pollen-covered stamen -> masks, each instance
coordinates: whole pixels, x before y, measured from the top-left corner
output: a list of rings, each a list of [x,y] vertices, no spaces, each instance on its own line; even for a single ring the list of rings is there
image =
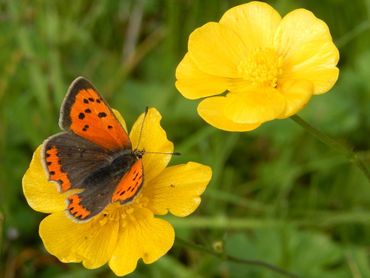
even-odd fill
[[[103,210],[100,214],[95,217],[97,217],[97,221],[94,222],[102,226],[107,224],[111,222],[111,223],[120,221],[121,219],[121,213],[122,215],[121,206],[117,203],[112,203]]]
[[[281,73],[281,60],[277,54],[275,50],[268,48],[258,48],[248,53],[248,58],[244,60],[241,60],[237,68],[241,78],[244,82],[246,81],[252,85],[258,85],[272,87],[277,87],[278,78]]]
[[[127,204],[113,203],[106,207],[100,214],[96,216],[98,221],[94,222],[102,226],[107,224],[110,222],[119,222],[121,227],[127,226],[127,222],[136,221],[135,214],[135,209],[140,208],[145,208],[149,202],[148,198],[140,194],[134,199],[133,203]]]

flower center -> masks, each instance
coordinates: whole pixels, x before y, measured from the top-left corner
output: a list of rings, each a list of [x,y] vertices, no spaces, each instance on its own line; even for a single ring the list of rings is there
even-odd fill
[[[279,76],[281,72],[281,60],[277,54],[276,51],[270,48],[257,48],[249,53],[248,58],[240,62],[238,66],[238,70],[242,79],[254,85],[259,85],[271,87],[276,87]]]
[[[99,217],[99,220],[97,221],[101,226],[106,225],[110,222],[119,222],[122,227],[126,226],[129,221],[135,221],[135,216],[134,212],[136,207],[145,207],[149,201],[148,198],[141,195],[138,195],[135,199],[135,201],[129,204],[122,205],[117,202],[108,205],[106,209],[96,217]]]

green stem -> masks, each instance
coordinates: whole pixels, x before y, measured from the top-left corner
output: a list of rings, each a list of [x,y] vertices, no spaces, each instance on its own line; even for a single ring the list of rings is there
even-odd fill
[[[298,116],[299,115],[294,115],[290,118],[322,142],[328,146],[343,154],[349,158],[351,162],[353,162],[363,173],[366,177],[370,184],[370,172],[366,165],[359,155],[346,146],[338,142],[334,139],[318,130]]]
[[[217,252],[203,246],[196,244],[192,243],[177,237],[175,242],[183,246],[189,247],[196,250],[206,253],[219,258],[223,260],[230,261],[236,263],[250,265],[259,266],[270,270],[281,275],[292,278],[299,278],[301,277],[297,275],[289,272],[276,266],[263,261],[250,259],[243,259],[228,255],[223,252]]]

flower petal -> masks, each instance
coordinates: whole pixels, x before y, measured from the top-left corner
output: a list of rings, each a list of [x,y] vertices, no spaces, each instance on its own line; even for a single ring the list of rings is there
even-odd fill
[[[61,261],[65,263],[70,262],[82,262],[85,267],[90,269],[100,267],[110,259],[117,242],[119,222],[117,221],[102,222],[104,217],[103,215],[95,217],[91,221],[84,223],[77,223],[68,217],[65,212],[58,212],[50,215],[43,219],[39,228],[39,232],[47,251],[55,256]]]
[[[249,131],[255,129],[260,126],[261,123],[252,123],[254,124],[246,123],[238,123],[233,121],[224,114],[225,101],[225,97],[212,97],[204,100],[199,103],[198,108],[198,114],[209,124],[217,128],[228,131]]]
[[[66,207],[66,199],[73,191],[62,193],[58,192],[58,185],[53,182],[49,182],[47,177],[46,172],[42,164],[42,144],[36,150],[33,155],[30,165],[22,179],[23,192],[29,205],[34,210],[46,213],[50,213],[59,211],[63,211]]]
[[[112,110],[114,114],[117,118],[118,120],[121,124],[126,132],[127,132],[127,127],[126,123],[124,119],[118,110],[112,109]]]
[[[269,5],[263,2],[254,1],[234,7],[225,12],[220,21],[221,24],[226,26],[234,31],[242,40],[245,46],[249,49],[271,47],[275,32],[281,20],[281,17],[278,12]]]
[[[307,80],[313,82],[314,94],[319,94],[324,93],[331,89],[337,80],[339,72],[337,65],[339,58],[339,54],[338,50],[332,41],[329,29],[325,22],[315,17],[313,13],[304,9],[297,9],[286,15],[282,20],[275,37],[275,46],[280,56],[284,57],[282,66],[283,72],[281,78],[284,79]]]
[[[238,66],[240,61],[246,59],[246,48],[239,37],[230,29],[218,23],[210,22],[192,32],[189,38],[188,47],[188,53],[195,64],[200,70],[208,74],[222,77],[239,78]]]
[[[166,152],[170,153],[173,152],[173,143],[167,139],[166,133],[160,124],[161,116],[159,112],[154,108],[150,108],[148,111],[144,122],[144,113],[138,118],[131,129],[130,136],[133,148],[150,152]],[[149,182],[154,177],[158,175],[167,165],[171,159],[171,155],[161,154],[155,154],[145,153],[143,157],[144,177],[144,183]]]
[[[286,107],[284,113],[277,118],[286,118],[291,116],[295,114],[300,110],[307,104],[311,97],[313,92],[313,86],[311,82],[304,80],[288,80],[279,85],[279,91],[283,94],[286,100]]]
[[[286,103],[284,96],[276,89],[265,87],[267,88],[254,89],[238,93],[229,93],[225,98],[224,114],[232,121],[238,123],[249,123],[247,124],[261,123],[275,119],[283,113]]]
[[[229,83],[227,78],[220,77],[208,74],[201,71],[194,63],[191,59],[190,55],[187,53],[179,64],[176,70],[176,87],[180,92],[183,96],[189,99],[195,99],[215,95],[222,93],[227,90]]]
[[[168,252],[174,242],[174,231],[172,226],[166,221],[154,217],[151,211],[147,209],[136,207],[132,213],[133,214],[127,216],[127,221],[124,227],[121,226],[118,243],[108,264],[115,274],[121,276],[132,272],[136,269],[137,262],[141,257],[146,264],[152,263]]]
[[[183,217],[192,213],[199,205],[201,200],[200,196],[204,191],[211,178],[212,174],[211,168],[207,166],[192,162],[186,164],[173,166],[165,169],[161,174],[151,181],[150,187],[143,188],[143,196],[147,197],[149,201],[148,206],[155,214],[165,215],[169,212],[176,216]]]

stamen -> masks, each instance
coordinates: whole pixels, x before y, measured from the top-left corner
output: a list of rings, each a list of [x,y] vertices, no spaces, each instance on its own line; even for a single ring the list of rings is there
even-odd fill
[[[244,84],[246,81],[252,85],[260,85],[264,86],[273,87],[273,88],[277,86],[278,78],[281,73],[281,60],[277,54],[275,50],[268,48],[259,48],[249,53],[248,59],[241,61],[238,66],[238,71]]]

